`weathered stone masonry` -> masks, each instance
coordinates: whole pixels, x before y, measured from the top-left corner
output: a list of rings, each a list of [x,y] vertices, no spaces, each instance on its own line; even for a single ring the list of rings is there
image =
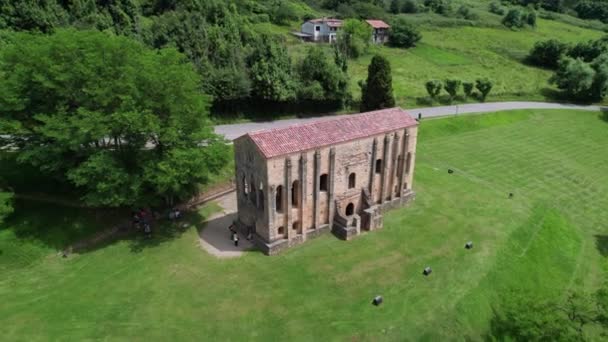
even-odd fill
[[[332,231],[337,237],[347,240],[357,236],[363,230],[371,231],[382,227],[383,210],[407,203],[415,197],[412,188],[417,136],[417,122],[399,107],[384,110],[323,120],[276,129],[251,132],[234,140],[237,189],[238,217],[237,226],[244,231],[251,231],[257,246],[266,254],[275,254],[286,248],[301,243],[326,231]]]

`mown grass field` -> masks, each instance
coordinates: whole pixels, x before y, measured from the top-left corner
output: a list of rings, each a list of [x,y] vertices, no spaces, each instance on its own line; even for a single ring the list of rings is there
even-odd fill
[[[0,320],[3,341],[56,340],[266,340],[481,340],[487,335],[493,315],[492,307],[518,293],[535,298],[558,298],[570,290],[593,291],[608,279],[608,210],[608,133],[608,123],[595,112],[538,110],[508,112],[424,121],[421,126],[414,187],[419,196],[411,206],[387,213],[384,229],[344,243],[328,234],[273,258],[254,251],[234,260],[216,260],[199,248],[197,230],[218,207],[212,204],[187,217],[192,226],[185,229],[167,226],[151,241],[128,238],[64,260],[56,254],[60,245],[103,226],[103,219],[83,210],[29,201],[18,201],[16,214],[0,228]],[[378,308],[370,304],[372,297],[382,294],[386,302]],[[428,278],[420,273],[429,264],[435,272]],[[464,250],[464,242],[471,240],[476,244],[472,250]],[[447,168],[457,171],[448,175]]]
[[[424,99],[427,95],[424,85],[426,81],[433,79],[444,80],[450,78],[473,82],[478,78],[487,77],[495,83],[487,101],[520,100],[542,100],[555,101],[560,99],[553,96],[554,87],[548,83],[553,71],[527,65],[522,62],[535,42],[552,38],[571,43],[597,39],[603,35],[602,31],[584,28],[559,21],[539,19],[535,29],[510,30],[500,25],[500,17],[486,12],[488,17],[485,21],[495,24],[490,26],[482,26],[453,25],[447,26],[433,25],[443,19],[428,14],[414,15],[401,15],[418,24],[423,38],[414,49],[401,49],[386,47],[372,47],[368,54],[350,63],[351,87],[355,99],[360,98],[360,90],[356,82],[367,78],[367,68],[374,54],[379,54],[388,58],[392,65],[393,86],[397,104],[404,107],[438,105],[440,102],[429,103]],[[289,49],[296,60],[303,57],[304,52],[311,43],[292,42]]]

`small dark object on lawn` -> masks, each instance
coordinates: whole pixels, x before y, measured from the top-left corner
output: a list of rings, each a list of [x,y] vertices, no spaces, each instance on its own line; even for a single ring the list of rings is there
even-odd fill
[[[466,249],[472,249],[473,247],[473,243],[474,242],[470,241],[466,243],[465,246]]]
[[[62,254],[63,259],[64,258],[67,258],[68,256],[67,252],[64,251]]]
[[[383,297],[378,295],[379,296],[375,296],[372,302],[373,305],[378,306],[383,303]]]
[[[427,276],[431,274],[432,272],[432,271],[431,267],[426,267],[423,272],[424,275]]]
[[[418,113],[418,120],[421,120],[422,118],[422,113]]]
[[[450,174],[454,173],[454,170],[450,169],[448,169],[448,173]]]
[[[513,193],[509,193],[509,197],[510,199],[514,197],[514,194]]]

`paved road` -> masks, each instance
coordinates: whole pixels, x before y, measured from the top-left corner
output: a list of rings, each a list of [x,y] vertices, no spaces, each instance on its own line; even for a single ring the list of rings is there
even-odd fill
[[[410,114],[416,116],[420,113],[423,118],[447,116],[458,114],[474,113],[521,109],[574,109],[595,111],[599,111],[602,107],[593,105],[587,106],[568,104],[537,102],[496,102],[492,103],[480,103],[435,107],[406,109]],[[255,122],[225,125],[219,125],[215,127],[215,132],[224,136],[228,139],[232,140],[248,132],[263,129],[284,127],[293,124],[316,120],[325,120],[335,118],[335,116],[318,117],[297,119],[291,119],[262,122]]]

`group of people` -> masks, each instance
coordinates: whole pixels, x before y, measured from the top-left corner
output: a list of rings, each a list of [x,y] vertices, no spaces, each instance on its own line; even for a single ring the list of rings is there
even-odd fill
[[[143,229],[143,231],[146,237],[150,238],[152,234],[151,223],[152,217],[152,213],[148,210],[142,208],[137,211],[133,211],[132,215],[133,219],[133,227],[137,230]]]
[[[230,234],[231,239],[234,243],[234,245],[238,247],[239,242],[239,238],[238,233],[237,233],[235,224],[233,223],[227,228],[230,230],[231,236]],[[253,236],[251,229],[250,228],[248,229],[247,240],[252,240]]]

